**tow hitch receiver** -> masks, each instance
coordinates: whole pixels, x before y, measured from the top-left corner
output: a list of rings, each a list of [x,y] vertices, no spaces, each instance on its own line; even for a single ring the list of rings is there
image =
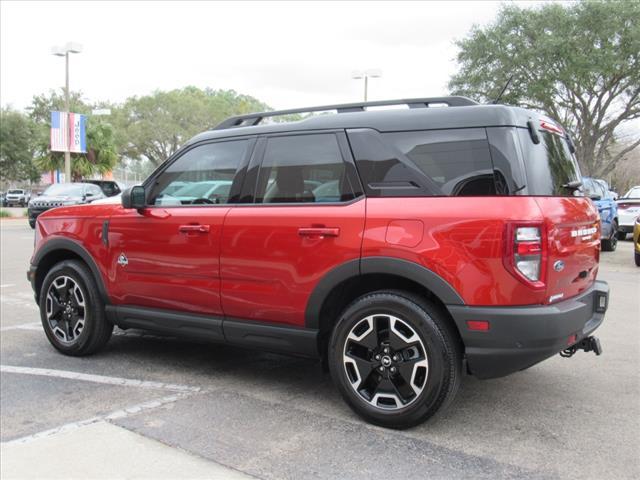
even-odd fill
[[[590,336],[586,337],[579,342],[560,352],[560,356],[565,358],[569,358],[573,356],[578,350],[583,350],[587,352],[593,351],[598,357],[602,352],[602,348],[598,337]]]

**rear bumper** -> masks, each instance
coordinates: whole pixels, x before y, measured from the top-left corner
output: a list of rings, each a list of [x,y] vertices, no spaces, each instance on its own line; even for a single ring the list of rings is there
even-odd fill
[[[468,368],[473,375],[483,379],[500,377],[529,367],[554,355],[567,348],[570,336],[577,335],[575,343],[588,336],[599,327],[603,320],[608,304],[609,288],[607,282],[597,281],[591,288],[578,296],[552,305],[524,307],[488,307],[448,306],[461,334],[464,343]],[[470,331],[466,325],[468,320],[486,320],[490,322],[490,330],[485,332]],[[596,308],[602,296],[605,300],[604,309]]]

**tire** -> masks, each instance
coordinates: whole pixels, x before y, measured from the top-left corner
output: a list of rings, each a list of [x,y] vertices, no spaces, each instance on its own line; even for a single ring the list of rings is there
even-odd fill
[[[454,398],[460,385],[462,358],[461,347],[456,334],[449,325],[443,312],[436,306],[419,297],[400,291],[379,291],[360,297],[345,309],[333,331],[328,350],[329,366],[332,378],[346,402],[356,413],[369,422],[384,427],[402,429],[413,427],[423,422],[448,405]]]
[[[636,266],[640,267],[640,253],[636,252],[634,252],[634,257]]]
[[[617,244],[617,231],[618,227],[617,223],[614,219],[611,226],[611,232],[609,238],[605,239],[602,239],[601,243],[603,251],[609,251],[611,252],[616,250]]]
[[[32,229],[35,229],[36,224],[36,220],[34,219],[29,218],[29,224]]]
[[[111,336],[114,326],[106,319],[104,305],[91,272],[84,263],[74,260],[67,260],[54,265],[47,274],[41,287],[39,303],[42,323],[47,337],[51,344],[63,354],[73,356],[81,356],[93,354],[105,346]]]
[[[623,241],[626,239],[627,235],[627,233],[626,232],[618,231],[616,234],[617,239]]]

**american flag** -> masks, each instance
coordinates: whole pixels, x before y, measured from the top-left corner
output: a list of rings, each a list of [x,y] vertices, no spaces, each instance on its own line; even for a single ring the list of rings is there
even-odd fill
[[[51,151],[60,151],[64,152],[68,151],[76,153],[86,153],[86,116],[82,114],[51,111]]]
[[[51,131],[50,135],[51,145],[51,151],[60,151],[64,152],[68,151],[69,139],[68,114],[66,112],[52,111],[51,114]]]

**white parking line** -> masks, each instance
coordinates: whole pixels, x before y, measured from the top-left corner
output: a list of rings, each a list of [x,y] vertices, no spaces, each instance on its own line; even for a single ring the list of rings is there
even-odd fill
[[[200,391],[200,387],[196,387],[158,382],[98,375],[62,370],[36,368],[5,365],[0,365],[0,372],[24,374],[69,379],[104,384],[132,387],[155,389],[161,389],[179,392],[190,392],[195,393]]]
[[[0,328],[0,332],[4,332],[14,330],[34,330],[38,331],[42,330],[42,324],[39,322],[30,322],[32,323],[27,323],[15,325],[8,326]]]
[[[15,286],[15,284],[2,284],[1,286],[0,284],[0,288],[6,288]]]
[[[180,393],[141,403],[112,412],[104,416],[98,416],[75,422],[65,424],[61,426],[2,443],[2,445],[20,444],[25,443],[41,438],[50,436],[59,433],[77,429],[81,427],[101,421],[120,419],[169,404],[190,396],[196,392],[190,392],[188,393]]]

